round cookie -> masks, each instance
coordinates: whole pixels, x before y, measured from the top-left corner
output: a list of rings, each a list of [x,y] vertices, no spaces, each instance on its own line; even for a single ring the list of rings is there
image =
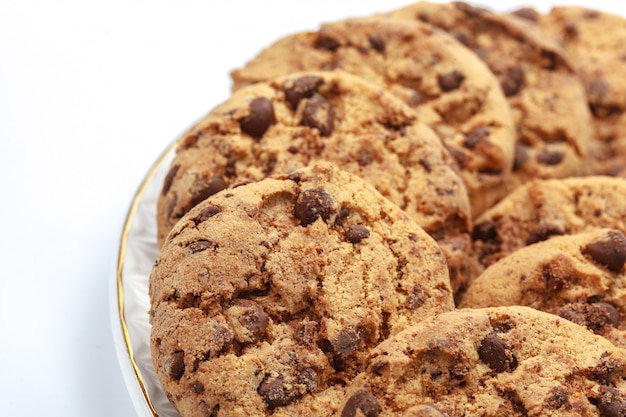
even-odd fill
[[[513,164],[513,155],[516,136],[511,111],[495,77],[483,62],[472,52],[447,33],[426,24],[405,19],[395,19],[383,16],[345,20],[321,25],[318,31],[301,32],[282,38],[262,51],[242,68],[231,72],[234,89],[279,75],[301,70],[342,69],[382,86],[398,96],[417,111],[419,120],[430,126],[440,137],[455,159],[469,194],[473,215],[476,216],[501,198],[506,192],[504,179],[510,174]]]
[[[476,220],[473,233],[474,248],[481,263],[487,267],[507,255],[525,246],[547,239],[551,236],[573,234],[591,227],[613,228],[626,233],[626,179],[603,176],[591,176],[587,177],[531,181],[518,188]]]
[[[558,315],[584,326],[622,347],[626,347],[626,273],[623,268],[626,261],[626,238],[620,230],[602,228],[565,236],[556,236],[520,249],[492,264],[471,284],[463,296],[460,307],[477,308],[497,306],[523,305]]]
[[[306,415],[317,408],[317,415],[329,415],[346,383],[365,368],[369,351],[388,337],[425,318],[455,308],[445,260],[436,242],[399,208],[362,179],[325,162],[317,162],[306,168],[221,191],[198,204],[175,225],[165,242],[150,277],[151,323],[151,346],[153,365],[165,392],[183,417],[225,416]]]
[[[513,174],[509,177],[512,189],[532,179],[561,178],[588,174],[589,147],[593,140],[590,111],[587,107],[584,88],[560,47],[541,32],[535,25],[513,16],[496,14],[486,9],[472,6],[461,2],[442,3],[418,2],[391,12],[391,16],[423,21],[448,31],[482,58],[499,80],[512,110],[518,135],[515,150]]]
[[[585,88],[589,107],[593,116],[593,124],[597,138],[593,148],[593,171],[599,174],[613,175],[626,167],[626,63],[623,59],[626,55],[626,19],[618,15],[582,7],[569,6],[553,7],[546,15],[527,8],[516,11],[516,15],[534,22],[546,33],[562,46]]]
[[[348,394],[336,416],[346,417],[365,416],[385,417],[390,416],[412,417],[421,416],[437,417],[566,416],[622,416],[626,408],[626,351],[580,326],[554,315],[521,306],[477,309],[460,309],[430,318],[392,337],[373,350],[367,371],[356,378],[348,389]]]
[[[213,110],[181,138],[158,201],[157,213],[159,240],[161,244],[172,226],[193,206],[217,191],[240,183],[259,180],[274,173],[288,173],[317,160],[326,160],[369,181],[384,195],[399,206],[440,243],[446,255],[455,286],[476,268],[471,263],[471,211],[466,189],[454,166],[452,157],[432,130],[419,120],[415,112],[398,98],[361,78],[342,71],[321,71],[292,74],[242,88]]]

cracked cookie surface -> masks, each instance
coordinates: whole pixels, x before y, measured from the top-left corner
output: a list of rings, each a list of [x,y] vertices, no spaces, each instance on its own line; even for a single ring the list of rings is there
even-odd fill
[[[543,32],[552,37],[565,51],[572,65],[585,88],[588,105],[593,116],[592,120],[595,131],[595,138],[592,148],[593,172],[598,174],[617,175],[626,169],[626,64],[623,59],[626,54],[626,44],[622,41],[626,36],[626,19],[621,16],[589,8],[572,6],[553,7],[548,13],[541,14],[534,10],[526,8],[518,10],[514,14],[537,24]]]
[[[430,318],[390,338],[373,350],[367,371],[356,378],[348,389],[337,416],[348,417],[363,415],[379,417],[395,416],[466,417],[533,416],[620,416],[626,409],[626,352],[605,339],[590,332],[583,327],[557,316],[527,307],[511,306],[479,309],[460,309]]]
[[[589,174],[589,149],[593,141],[593,132],[591,126],[591,114],[587,106],[584,87],[560,46],[538,29],[536,25],[515,16],[500,14],[462,2],[438,3],[421,1],[391,12],[391,16],[423,21],[448,31],[480,57],[497,77],[512,109],[517,135],[513,171],[509,179],[510,190],[532,179],[562,178]]]
[[[467,191],[450,154],[433,131],[417,117],[416,112],[399,99],[375,85],[342,70],[296,73],[242,88],[211,112],[180,139],[176,153],[158,200],[157,215],[159,238],[161,244],[172,226],[193,206],[219,190],[250,181],[257,181],[274,173],[287,173],[319,160],[325,160],[370,182],[386,197],[404,210],[441,245],[445,253],[455,287],[462,286],[462,280],[476,269],[472,261],[470,235],[471,211]]]
[[[360,178],[321,161],[301,170],[221,191],[198,204],[177,223],[165,243],[150,277],[151,317],[151,345],[154,368],[168,397],[183,416],[236,416],[295,415],[316,409],[318,415],[330,415],[347,381],[363,370],[370,349],[414,322],[455,308],[445,258],[434,240],[407,215]]]
[[[504,180],[512,170],[515,139],[513,116],[496,77],[475,54],[447,33],[427,24],[406,19],[396,19],[381,15],[364,18],[357,18],[323,24],[317,31],[301,32],[283,38],[263,50],[243,67],[231,73],[235,89],[279,75],[302,70],[340,69],[362,77],[383,87],[400,98],[417,112],[419,120],[425,123],[435,131],[454,157],[469,194],[473,215],[476,216],[502,197],[506,191]]]
[[[626,259],[626,238],[620,230],[599,228],[574,234],[552,237],[547,240],[530,245],[515,251],[489,267],[472,284],[464,294],[459,307],[475,308],[514,305],[523,305],[558,315],[585,327],[622,347],[626,347],[626,274],[624,270]]]
[[[473,244],[479,260],[484,266],[488,266],[521,248],[547,239],[553,236],[574,234],[593,227],[614,228],[626,234],[626,179],[602,176],[531,181],[518,188],[476,220],[473,233]]]

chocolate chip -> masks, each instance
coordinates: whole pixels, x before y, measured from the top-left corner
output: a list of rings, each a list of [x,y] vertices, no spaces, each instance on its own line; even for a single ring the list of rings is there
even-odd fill
[[[294,384],[286,381],[284,375],[279,375],[275,376],[266,376],[259,386],[257,391],[271,410],[277,407],[284,406],[296,399],[299,395]]]
[[[558,409],[568,404],[569,402],[569,391],[564,387],[556,386],[551,389],[550,394],[546,399],[545,402],[548,407],[552,409]]]
[[[367,166],[371,164],[374,160],[373,150],[365,148],[360,150],[356,156],[356,159],[357,163],[361,166]]]
[[[195,393],[200,394],[204,392],[205,391],[205,387],[204,386],[201,382],[197,381],[193,383],[193,389]]]
[[[172,379],[179,380],[181,379],[183,375],[185,370],[184,357],[184,351],[176,351],[169,356],[165,361],[164,367],[165,365],[166,372]]]
[[[548,165],[557,165],[563,161],[565,154],[561,151],[552,151],[547,149],[543,149],[537,156],[537,161],[543,164]]]
[[[600,301],[595,302],[591,301],[587,302],[576,302],[563,305],[556,309],[555,313],[564,318],[587,328],[595,332],[601,333],[604,328],[611,327],[618,327],[620,318],[618,310],[612,305],[606,302]]]
[[[383,39],[376,35],[373,35],[369,37],[369,43],[372,48],[378,52],[383,53],[385,50],[385,43]]]
[[[332,133],[334,125],[334,112],[329,101],[319,94],[315,93],[312,97],[307,100],[303,110],[302,117],[300,125],[318,129],[321,136],[328,136]]]
[[[209,197],[226,188],[227,184],[222,176],[213,176],[210,180],[203,177],[199,178],[195,181],[193,186],[191,202],[192,206],[195,206]]]
[[[563,32],[563,40],[566,42],[575,40],[579,35],[579,31],[578,27],[575,23],[571,22],[569,22],[564,25]]]
[[[585,315],[584,307],[583,303],[568,303],[557,308],[554,312],[561,317],[565,319],[573,322],[579,325],[586,327],[587,321]]]
[[[239,123],[242,131],[256,139],[260,139],[269,127],[269,126],[275,122],[275,118],[272,101],[265,97],[257,97],[250,102],[249,107],[249,115],[239,120]]]
[[[586,318],[588,323],[587,327],[593,330],[599,330],[607,326],[616,327],[619,325],[619,312],[612,304],[604,302],[594,302],[596,303],[589,304],[586,311]]]
[[[340,43],[340,42],[333,38],[320,34],[316,40],[314,44],[316,48],[325,49],[330,51],[334,51],[338,49],[341,44]]]
[[[488,242],[494,242],[499,240],[496,223],[490,220],[489,220],[485,220],[475,225],[472,231],[472,239],[474,240]]]
[[[196,253],[204,251],[211,247],[212,247],[212,243],[210,241],[206,240],[198,240],[187,245],[187,247],[192,253]]]
[[[200,413],[199,415],[206,417],[217,417],[220,409],[220,404],[218,403],[212,407],[208,405],[205,401],[200,401],[198,408],[198,410]]]
[[[224,172],[225,176],[231,178],[236,177],[237,174],[236,169],[236,165],[237,159],[232,157],[228,159],[227,163],[224,168]]]
[[[343,357],[348,356],[358,349],[363,337],[362,332],[358,329],[347,329],[341,331],[335,340],[331,341],[334,353]]]
[[[287,178],[292,181],[296,183],[298,183],[301,181],[302,177],[302,173],[298,171],[296,171],[289,174],[288,174]]]
[[[558,67],[567,66],[569,65],[565,63],[563,56],[559,53],[553,50],[542,50],[540,54],[541,61],[540,64],[543,68],[550,70],[556,70]]]
[[[323,189],[318,188],[314,189],[309,189],[302,192],[299,195],[295,205],[294,215],[300,222],[302,226],[312,225],[320,216],[326,223],[335,210],[334,207],[334,202],[328,193]]]
[[[518,363],[516,358],[512,353],[510,349],[502,339],[495,333],[490,333],[482,340],[478,349],[479,359],[493,370],[499,373],[506,371],[512,371],[517,367]]]
[[[626,401],[622,392],[615,388],[611,387],[604,387],[604,391],[601,396],[597,404],[598,411],[600,412],[600,416],[605,417],[622,417],[626,416]]]
[[[585,248],[582,249],[582,253],[590,257],[596,262],[607,267],[610,270],[616,273],[620,273],[623,269],[626,259],[626,238],[620,231],[611,231],[607,233],[607,240],[600,241],[588,244]]]
[[[368,228],[364,226],[360,225],[352,225],[346,230],[345,235],[346,240],[351,243],[355,244],[360,243],[364,239],[370,236],[370,232]]]
[[[342,206],[339,211],[335,219],[335,225],[338,226],[342,226],[345,220],[346,220],[350,213],[350,209],[348,207]]]
[[[296,109],[300,100],[307,98],[311,98],[313,95],[324,82],[324,78],[312,75],[305,75],[293,81],[290,86],[284,88],[285,99],[290,105],[292,109]]]
[[[364,417],[376,417],[380,415],[383,410],[377,400],[372,393],[364,389],[360,389],[349,398],[344,407],[341,413],[341,417],[354,417],[357,415],[357,411],[360,410]]]
[[[318,380],[316,371],[310,368],[307,368],[300,371],[297,375],[297,383],[303,387],[308,393],[313,392],[317,389],[318,385]]]
[[[540,15],[538,11],[531,7],[523,7],[521,8],[516,10],[512,12],[512,14],[520,18],[533,22],[538,22]]]
[[[500,75],[500,81],[502,89],[506,97],[511,97],[515,95],[524,87],[525,83],[525,76],[524,71],[520,65],[515,66],[515,67],[508,69],[505,73]]]
[[[180,168],[180,165],[173,165],[169,170],[165,178],[163,183],[162,194],[165,195],[170,189],[173,182],[173,180],[177,173]]]
[[[213,205],[209,205],[205,207],[200,211],[200,212],[194,219],[195,224],[197,225],[205,221],[214,216],[222,211],[219,207]]]
[[[288,323],[293,330],[294,338],[299,342],[306,345],[310,345],[315,342],[318,326],[317,322],[305,320],[306,321],[293,322]]]
[[[437,76],[438,83],[443,92],[447,92],[455,90],[460,87],[463,82],[465,78],[464,74],[457,70],[453,70],[446,73],[440,74]]]
[[[601,354],[599,364],[584,371],[587,377],[604,385],[613,385],[616,379],[621,382],[622,378],[622,373],[621,368],[609,354],[605,352],[606,353]]]
[[[237,182],[233,184],[232,184],[231,188],[233,189],[245,186],[250,184],[255,183],[255,181],[250,179],[244,179],[242,180]],[[234,195],[231,193],[227,193],[226,195],[227,197],[231,197]]]
[[[264,339],[269,321],[269,317],[261,305],[254,301],[246,299],[239,299],[234,302],[233,306],[227,310],[226,315],[235,331],[235,337],[239,343],[255,343]],[[235,320],[240,326],[233,326]]]
[[[528,417],[528,411],[525,406],[522,400],[517,392],[513,390],[505,390],[502,392],[504,399],[508,400],[514,413],[513,415]]]
[[[465,46],[470,48],[470,39],[467,34],[461,31],[452,29],[447,29],[448,33],[449,33],[461,43]]]
[[[476,126],[468,133],[462,145],[471,150],[473,150],[479,142],[489,137],[490,133],[489,128],[482,126]]]
[[[529,235],[526,241],[526,245],[530,245],[539,242],[547,240],[549,237],[557,235],[562,235],[565,233],[562,227],[554,225],[538,225],[537,227],[529,232]]]
[[[522,167],[530,158],[529,152],[526,146],[519,144],[515,144],[515,150],[513,166],[513,171],[515,172],[519,171]]]

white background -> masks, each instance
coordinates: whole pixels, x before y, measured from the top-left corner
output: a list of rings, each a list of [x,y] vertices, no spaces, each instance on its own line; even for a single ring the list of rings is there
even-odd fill
[[[0,218],[4,225],[0,243],[0,414],[8,416],[137,416],[121,374],[113,343],[109,296],[122,224],[131,200],[146,171],[174,137],[230,93],[229,71],[243,64],[259,50],[285,34],[316,27],[321,22],[393,9],[410,1],[391,0],[367,1],[219,1],[72,1],[0,0]],[[579,3],[625,15],[626,7],[612,0]],[[523,3],[506,1],[482,3],[504,11]]]

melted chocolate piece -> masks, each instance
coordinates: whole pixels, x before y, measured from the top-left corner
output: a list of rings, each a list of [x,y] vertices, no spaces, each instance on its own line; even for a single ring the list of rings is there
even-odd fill
[[[365,417],[376,417],[380,415],[382,411],[382,408],[372,393],[364,389],[359,390],[350,397],[346,403],[341,413],[341,417],[355,417],[357,414],[357,410],[360,410]]]
[[[360,225],[353,225],[348,228],[345,233],[345,237],[348,242],[355,244],[360,243],[364,239],[370,236],[370,230],[364,226]]]
[[[321,136],[325,137],[330,135],[333,131],[334,125],[334,112],[330,103],[327,99],[320,95],[315,93],[311,98],[307,100],[302,114],[301,125],[311,127],[319,130]]]
[[[203,178],[199,178],[194,184],[194,188],[192,192],[192,197],[191,201],[192,207],[195,206],[207,198],[226,188],[227,185],[223,177],[219,176],[213,176],[210,180]]]
[[[296,109],[300,100],[307,98],[311,98],[313,95],[324,82],[323,78],[311,75],[306,75],[294,80],[290,86],[284,89],[285,99],[290,105],[292,109]]]
[[[512,353],[510,348],[506,344],[496,333],[490,333],[482,340],[478,349],[479,359],[493,370],[499,373],[513,370],[518,366],[518,361]]]
[[[196,225],[197,225],[205,221],[214,216],[222,211],[219,207],[212,205],[210,205],[205,207],[200,211],[199,215],[194,218],[194,221]]]
[[[321,217],[326,223],[334,212],[334,202],[328,193],[324,190],[319,188],[306,190],[300,193],[295,206],[294,215],[300,222],[304,226],[310,225],[320,217]]]
[[[167,358],[165,362],[166,373],[173,379],[177,380],[181,379],[183,375],[185,370],[184,357],[184,351],[176,351]]]
[[[623,269],[626,259],[626,238],[620,231],[612,231],[607,234],[607,241],[600,241],[588,244],[582,251],[582,253],[590,257],[596,262],[607,267],[611,272],[620,273]]]
[[[453,70],[443,74],[439,74],[437,78],[440,87],[442,91],[447,92],[455,90],[459,88],[465,79],[465,75],[461,72],[457,70]]]
[[[272,101],[265,97],[257,97],[250,102],[249,107],[249,115],[239,120],[240,126],[242,131],[256,139],[260,139],[269,127],[269,126],[275,122],[275,118]]]
[[[269,408],[273,409],[277,407],[284,406],[296,399],[299,395],[293,383],[290,383],[285,380],[284,376],[280,375],[276,376],[268,376],[262,381],[257,390],[259,394],[263,399]]]

